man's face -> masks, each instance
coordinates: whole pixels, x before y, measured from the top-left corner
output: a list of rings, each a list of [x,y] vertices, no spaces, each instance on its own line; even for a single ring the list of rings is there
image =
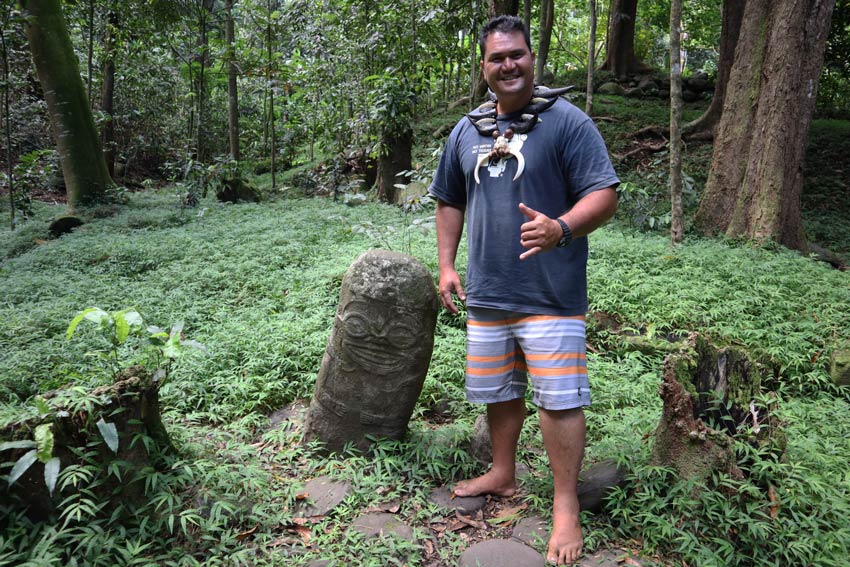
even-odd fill
[[[534,82],[534,55],[529,49],[521,32],[508,33],[492,32],[485,41],[485,51],[482,67],[484,77],[491,89],[496,95],[501,106],[508,104],[509,108],[499,108],[500,112],[509,112],[520,109],[527,103],[533,92]],[[514,101],[521,106],[514,108],[515,104],[509,104]]]

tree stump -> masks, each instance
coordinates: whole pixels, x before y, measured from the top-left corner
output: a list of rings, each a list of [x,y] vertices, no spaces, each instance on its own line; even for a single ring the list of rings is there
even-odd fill
[[[54,442],[53,456],[60,458],[62,470],[73,464],[86,464],[75,448],[93,448],[97,453],[93,458],[89,450],[87,459],[100,465],[101,477],[87,487],[107,500],[144,502],[144,482],[133,482],[136,473],[147,467],[157,467],[163,454],[174,450],[161,420],[157,386],[146,369],[140,366],[133,366],[123,370],[112,384],[98,388],[91,392],[91,397],[97,400],[87,411],[75,408],[67,392],[60,390],[46,394],[45,398],[54,401],[54,410],[49,418],[35,417],[29,420],[13,424],[0,431],[2,441],[30,439],[35,426],[52,419]],[[0,508],[26,509],[28,517],[36,521],[46,520],[55,510],[55,505],[70,494],[70,488],[60,494],[58,490],[51,496],[44,481],[44,465],[37,461],[11,486],[4,482],[0,489]],[[102,434],[96,424],[101,420],[114,426],[118,436],[117,451],[113,452],[104,441]],[[2,453],[4,461],[17,461],[28,449],[17,449]],[[121,479],[106,473],[110,463],[119,463]]]
[[[743,474],[736,460],[733,443],[737,438],[760,443],[777,432],[768,430],[765,408],[757,410],[752,404],[760,392],[763,378],[769,373],[767,367],[753,360],[744,350],[733,347],[715,348],[701,335],[691,334],[683,352],[668,356],[665,360],[659,393],[663,400],[663,413],[655,433],[653,464],[673,467],[681,478],[707,481],[714,472],[723,472],[735,478],[742,478]]]

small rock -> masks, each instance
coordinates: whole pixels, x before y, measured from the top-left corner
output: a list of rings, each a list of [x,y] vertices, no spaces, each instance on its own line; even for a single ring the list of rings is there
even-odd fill
[[[513,538],[527,545],[534,547],[547,544],[549,535],[548,523],[544,518],[537,516],[521,519],[512,530],[512,538]]]
[[[382,512],[370,512],[362,515],[355,519],[350,529],[359,532],[368,538],[375,537],[382,537],[391,534],[408,541],[413,541],[413,532],[412,528],[400,520],[393,514]]]
[[[468,548],[460,557],[459,567],[545,567],[544,557],[528,546],[513,540],[496,540],[484,540]]]
[[[306,494],[307,498],[301,501],[295,515],[301,517],[314,516],[323,516],[327,514],[342,502],[350,492],[350,483],[335,481],[326,476],[322,476],[309,481],[301,492]]]
[[[608,82],[600,86],[597,90],[597,94],[610,95],[617,95],[621,96],[625,94],[625,89],[617,83],[613,82]]]
[[[307,405],[302,401],[296,401],[274,412],[269,416],[270,424],[272,429],[281,428],[285,430],[294,429],[301,429],[307,409]]]
[[[486,504],[486,498],[483,496],[467,497],[456,497],[452,498],[452,492],[446,487],[441,487],[432,491],[429,500],[433,503],[442,508],[451,510],[455,510],[465,515],[469,515],[474,513],[481,509]]]
[[[830,375],[834,383],[839,386],[850,386],[850,345],[845,345],[844,347],[834,350],[831,355],[830,360]]]

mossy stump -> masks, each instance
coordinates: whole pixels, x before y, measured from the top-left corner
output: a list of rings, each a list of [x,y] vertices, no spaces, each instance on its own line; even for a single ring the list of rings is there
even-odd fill
[[[216,193],[217,199],[222,202],[229,202],[234,203],[242,201],[253,202],[258,202],[261,200],[259,191],[255,187],[238,177],[223,179]]]
[[[51,420],[54,439],[53,456],[60,458],[62,470],[73,464],[97,463],[99,467],[98,480],[92,483],[93,490],[104,498],[115,501],[144,503],[144,481],[138,481],[138,473],[147,468],[159,466],[162,455],[173,450],[169,437],[161,420],[157,386],[146,369],[139,365],[123,369],[112,384],[95,389],[89,396],[97,401],[90,405],[87,412],[59,400],[49,418],[37,417],[8,426],[0,432],[2,440],[18,440],[31,438],[34,427]],[[37,461],[11,486],[4,482],[0,488],[0,509],[25,509],[28,517],[35,521],[45,520],[54,513],[56,504],[69,496],[74,487],[60,491],[59,486],[51,497],[44,481],[44,465]],[[104,441],[96,425],[101,419],[115,426],[118,434],[118,452],[113,452]],[[4,452],[3,460],[16,461],[27,449]],[[61,400],[66,394],[60,390],[45,394],[46,399]],[[113,474],[107,474],[107,468],[111,463],[121,471],[120,479]],[[78,448],[86,448],[85,462]]]
[[[715,347],[700,335],[692,334],[687,341],[687,347],[679,353],[670,355],[665,359],[659,393],[663,401],[663,412],[655,433],[655,442],[652,460],[655,465],[671,466],[681,478],[706,482],[714,472],[721,472],[736,478],[742,478],[743,474],[736,461],[734,439],[742,438],[756,442],[774,433],[767,430],[765,416],[750,406],[758,396],[767,370],[742,349],[731,347]]]

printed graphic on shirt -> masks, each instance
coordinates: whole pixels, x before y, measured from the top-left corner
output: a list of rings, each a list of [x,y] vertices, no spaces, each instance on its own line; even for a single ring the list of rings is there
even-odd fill
[[[499,177],[503,176],[505,171],[508,160],[515,158],[512,155],[505,159],[491,159],[487,166],[490,177]],[[519,135],[515,135],[507,142],[513,152],[519,153],[527,136],[525,133]],[[473,147],[473,152],[480,157],[488,154],[492,151],[494,143],[477,145]]]

